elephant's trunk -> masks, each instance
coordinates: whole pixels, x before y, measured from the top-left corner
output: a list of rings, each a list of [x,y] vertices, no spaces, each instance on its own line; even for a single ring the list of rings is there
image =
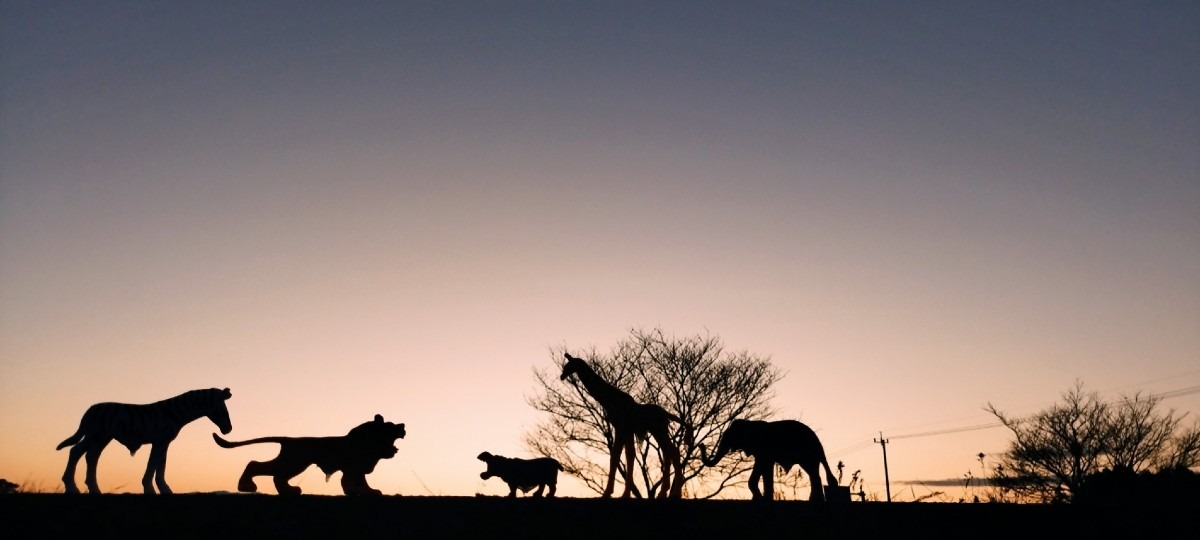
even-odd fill
[[[700,452],[702,461],[706,467],[715,467],[725,455],[728,451],[727,445],[722,441],[718,446],[717,452],[710,459],[708,455],[704,444],[699,444],[698,448]]]

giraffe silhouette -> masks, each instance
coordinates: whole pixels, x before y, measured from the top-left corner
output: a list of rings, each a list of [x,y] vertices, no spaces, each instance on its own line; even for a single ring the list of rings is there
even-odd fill
[[[625,489],[622,498],[629,498],[633,485],[632,479],[634,467],[635,437],[653,436],[662,451],[662,488],[657,495],[661,498],[680,498],[684,481],[679,452],[669,435],[669,421],[683,424],[681,419],[655,404],[637,402],[633,397],[604,380],[582,359],[563,353],[566,359],[560,380],[566,380],[572,375],[576,375],[590,395],[600,404],[615,433],[614,443],[610,450],[610,460],[606,488],[601,496],[605,498],[612,496],[614,489],[613,484],[623,450],[625,454],[626,468],[624,481]],[[674,480],[670,479],[672,466],[674,470]]]

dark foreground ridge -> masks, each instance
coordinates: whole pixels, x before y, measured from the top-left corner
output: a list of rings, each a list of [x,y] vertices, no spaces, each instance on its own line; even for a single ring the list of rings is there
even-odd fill
[[[5,538],[127,537],[150,538],[321,538],[607,539],[664,538],[863,538],[870,536],[968,539],[982,534],[989,538],[1108,537],[1152,537],[1191,526],[1193,508],[1142,506],[1127,507],[1044,505],[861,502],[838,504],[820,504],[798,501],[637,500],[568,498],[436,497],[383,496],[379,497],[243,495],[239,494],[113,495],[14,494],[0,496]]]

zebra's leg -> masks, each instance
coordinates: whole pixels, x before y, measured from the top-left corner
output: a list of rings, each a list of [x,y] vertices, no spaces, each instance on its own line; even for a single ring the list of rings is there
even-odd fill
[[[112,439],[97,439],[90,442],[84,440],[85,450],[85,460],[87,469],[85,479],[85,484],[87,487],[89,494],[100,494],[101,492],[97,482],[97,467],[99,458],[102,452]]]
[[[80,493],[75,481],[77,466],[79,460],[85,453],[89,440],[85,439],[70,448],[66,469],[62,478],[64,485],[64,492],[67,494],[76,494]]]
[[[156,443],[152,445],[145,473],[142,480],[143,489],[145,494],[150,495],[155,495],[154,484],[157,484],[158,492],[162,494],[171,494],[172,492],[167,484],[165,480],[165,467],[167,451],[169,441],[166,442]]]

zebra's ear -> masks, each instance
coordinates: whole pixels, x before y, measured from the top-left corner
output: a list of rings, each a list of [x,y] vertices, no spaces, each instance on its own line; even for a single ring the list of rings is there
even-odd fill
[[[224,390],[223,388],[224,399],[227,400],[231,398],[232,396],[231,392],[229,388],[225,388]]]
[[[381,414],[376,414],[374,418],[374,422],[380,423],[384,422],[384,419]]]

